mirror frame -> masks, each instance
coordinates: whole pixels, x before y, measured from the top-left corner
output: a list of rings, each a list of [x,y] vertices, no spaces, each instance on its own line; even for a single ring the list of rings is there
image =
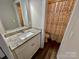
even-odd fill
[[[31,17],[30,4],[29,0],[24,0],[26,1],[26,5],[28,17],[28,25],[25,25],[24,18],[23,10],[22,7],[23,7],[22,4],[22,0],[16,0],[16,2],[15,0],[13,4],[15,9],[15,10],[18,21],[19,26],[21,26],[20,21],[20,20],[17,9],[16,4],[17,3],[19,2],[21,4],[22,14],[24,26],[31,27],[32,27]]]
[[[32,28],[32,22],[31,21],[30,1],[29,0],[25,0],[26,1],[26,8],[27,8],[28,20],[30,20],[28,21],[28,26],[26,26],[25,25],[22,27],[20,23],[20,19],[19,19],[19,16],[17,11],[17,9],[16,9],[17,7],[16,7],[16,3],[20,2],[21,3],[21,8],[22,8],[22,3],[21,0],[16,0],[13,2],[14,8],[15,8],[16,15],[18,20],[18,24],[19,24],[20,28],[18,28],[19,29],[16,28],[10,31],[7,31],[4,33],[5,36],[10,36],[10,33],[12,35],[20,31],[20,30],[29,29]],[[23,10],[22,10],[22,16],[23,16]],[[23,21],[24,21],[24,17],[23,17]],[[25,23],[24,24],[25,24]],[[17,29],[17,30],[16,30]]]

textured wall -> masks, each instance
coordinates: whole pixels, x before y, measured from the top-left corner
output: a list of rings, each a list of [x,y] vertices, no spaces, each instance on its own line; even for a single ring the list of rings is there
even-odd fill
[[[3,25],[6,30],[10,30],[15,28],[19,26],[18,23],[18,19],[17,21],[15,10],[13,6],[13,1],[11,0],[0,0],[0,20],[2,21]]]

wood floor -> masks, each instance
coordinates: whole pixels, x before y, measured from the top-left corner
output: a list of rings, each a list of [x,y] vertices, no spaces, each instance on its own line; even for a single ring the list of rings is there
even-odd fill
[[[58,49],[59,49],[60,44],[55,41],[51,41],[50,38],[48,43],[45,43],[45,47],[43,49],[39,49],[35,55],[34,55],[32,59],[58,59],[56,57]]]

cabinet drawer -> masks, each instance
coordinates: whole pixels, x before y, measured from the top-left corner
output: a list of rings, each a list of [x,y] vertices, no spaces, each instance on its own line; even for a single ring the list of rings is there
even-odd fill
[[[31,58],[39,48],[40,46],[40,34],[38,35],[26,42],[15,50],[16,56],[17,54],[18,59],[31,59]]]

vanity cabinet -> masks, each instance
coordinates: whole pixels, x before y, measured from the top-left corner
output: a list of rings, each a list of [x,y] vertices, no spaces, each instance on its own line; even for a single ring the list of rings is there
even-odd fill
[[[39,34],[35,36],[20,46],[13,51],[15,55],[15,59],[31,59],[32,57],[35,53],[40,47],[40,34]]]

